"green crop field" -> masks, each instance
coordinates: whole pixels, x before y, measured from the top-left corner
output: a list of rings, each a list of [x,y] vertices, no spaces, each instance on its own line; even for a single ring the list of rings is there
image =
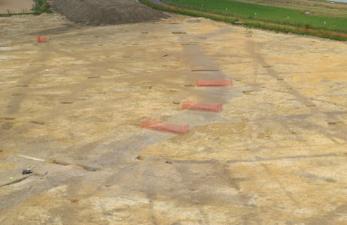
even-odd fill
[[[309,13],[305,14],[305,11],[271,6],[267,5],[260,5],[252,3],[235,1],[233,0],[164,0],[164,2],[187,8],[192,9],[216,13],[228,16],[233,16],[243,18],[260,20],[260,21],[299,26],[303,27],[316,28],[347,33],[347,17],[331,17],[319,15],[310,15]]]
[[[340,40],[347,40],[347,4],[332,4],[328,2],[324,2],[319,0],[303,0],[298,2],[294,1],[290,4],[286,1],[277,0],[274,6],[273,1],[269,0],[254,1],[250,0],[162,0],[162,4],[157,4],[150,0],[140,0],[143,2],[155,8],[188,15],[193,16],[200,16],[222,21],[242,24],[246,26],[284,32],[288,32],[302,34],[307,34],[322,37]]]

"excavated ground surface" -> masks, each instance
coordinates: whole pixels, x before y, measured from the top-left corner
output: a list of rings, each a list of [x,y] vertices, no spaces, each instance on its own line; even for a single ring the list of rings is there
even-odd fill
[[[148,21],[154,21],[167,16],[161,12],[148,7],[140,3],[136,0],[52,0],[52,8],[56,11],[60,13],[73,22],[91,25],[100,25],[121,24],[141,22]]]
[[[70,225],[146,225],[242,225],[345,225],[347,221],[347,97],[347,47],[345,43],[293,35],[278,34],[232,26],[207,20],[175,16],[159,22],[117,26],[95,27],[81,27],[74,25],[55,15],[0,18],[0,21],[0,201],[0,225],[35,225],[39,224]],[[145,116],[175,123],[188,123],[192,128],[187,134],[177,135],[143,129],[137,125]],[[221,113],[180,111],[179,103],[188,99],[202,102],[223,103],[225,107]],[[198,79],[233,79],[233,86],[226,88],[198,88],[191,85]],[[49,42],[41,44],[35,43],[37,34],[48,35]],[[33,174],[21,175],[24,168],[33,169]]]

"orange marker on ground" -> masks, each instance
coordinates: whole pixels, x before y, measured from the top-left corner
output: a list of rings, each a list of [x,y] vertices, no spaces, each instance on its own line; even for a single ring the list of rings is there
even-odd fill
[[[173,133],[180,134],[184,134],[188,132],[189,132],[189,126],[186,124],[180,124],[180,125],[163,122],[160,122],[148,119],[142,122],[141,125],[142,128],[150,129],[160,131]]]
[[[214,103],[210,104],[206,103],[196,103],[189,101],[185,102],[181,105],[182,110],[183,109],[194,110],[208,111],[213,112],[221,112],[223,108],[223,105],[218,103]]]
[[[48,41],[48,37],[44,36],[37,36],[37,43],[44,43]]]

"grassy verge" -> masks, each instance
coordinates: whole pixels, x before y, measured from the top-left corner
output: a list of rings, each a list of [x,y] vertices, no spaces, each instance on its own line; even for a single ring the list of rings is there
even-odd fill
[[[49,0],[34,0],[34,4],[32,9],[33,13],[38,14],[44,13],[48,13],[51,12],[50,7],[48,1]]]
[[[228,0],[165,0],[165,3],[171,3],[169,4],[158,4],[154,3],[150,0],[139,0],[144,3],[156,9],[198,17],[204,17],[219,21],[235,24],[241,24],[248,27],[264,29],[280,32],[290,33],[303,34],[338,40],[347,41],[347,18],[316,16],[308,16],[303,12],[297,10],[274,7],[247,3],[243,3],[235,8],[228,4],[229,8],[225,8],[225,4],[219,5],[222,3],[233,3],[236,1]],[[327,21],[335,25],[326,27]],[[268,9],[276,8],[275,12]],[[288,18],[288,14],[291,19],[283,20]],[[256,9],[261,11],[253,11]],[[281,20],[277,18],[283,18]],[[323,21],[321,25],[320,21]],[[173,4],[175,2],[178,4]]]

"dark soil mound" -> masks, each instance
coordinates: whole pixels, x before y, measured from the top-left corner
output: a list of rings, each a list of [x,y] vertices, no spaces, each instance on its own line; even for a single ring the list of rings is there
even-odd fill
[[[62,14],[70,20],[77,23],[81,23],[91,25],[102,25],[117,24],[132,23],[149,21],[153,21],[161,18],[166,17],[164,13],[150,8],[140,3],[136,0],[52,0],[52,9]]]

